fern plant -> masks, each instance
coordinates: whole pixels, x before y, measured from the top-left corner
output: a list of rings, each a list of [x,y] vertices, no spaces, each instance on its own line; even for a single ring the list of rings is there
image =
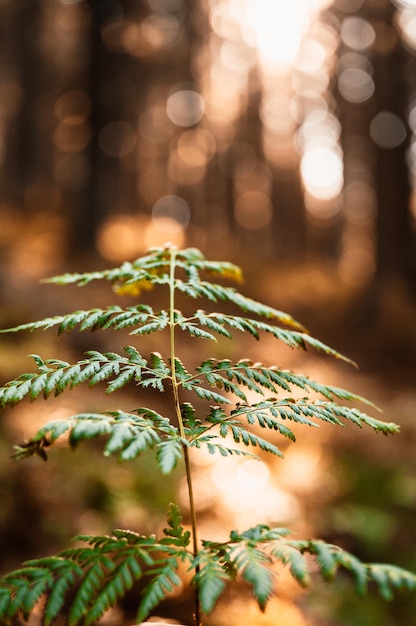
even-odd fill
[[[326,385],[289,370],[252,361],[206,358],[194,369],[183,363],[176,345],[180,335],[195,340],[216,341],[218,337],[232,338],[232,333],[248,333],[258,340],[263,332],[294,349],[314,349],[348,362],[347,358],[313,337],[291,316],[242,295],[237,289],[212,281],[220,280],[242,282],[241,270],[232,263],[208,261],[197,249],[178,250],[172,245],[151,249],[146,256],[111,270],[59,276],[48,280],[59,285],[77,284],[83,287],[96,280],[109,281],[118,293],[136,296],[156,287],[166,291],[166,308],[158,311],[143,303],[123,308],[119,305],[80,311],[18,326],[1,332],[45,330],[55,327],[59,335],[75,331],[128,330],[134,341],[119,353],[91,350],[77,363],[33,355],[34,371],[22,374],[0,388],[0,407],[11,407],[23,400],[47,399],[84,384],[90,387],[105,382],[107,395],[131,385],[166,395],[166,415],[142,405],[129,412],[114,409],[101,413],[82,413],[46,423],[28,442],[15,447],[15,459],[37,455],[46,460],[50,449],[61,437],[67,437],[71,447],[103,436],[105,456],[127,461],[152,449],[162,474],[169,474],[178,463],[184,468],[189,496],[190,530],[185,529],[178,504],[169,505],[166,527],[161,537],[143,535],[127,530],[116,530],[109,536],[77,536],[78,545],[48,557],[32,560],[0,579],[0,623],[8,624],[20,615],[26,620],[41,598],[44,602],[42,624],[48,626],[64,612],[69,626],[95,624],[137,581],[141,581],[137,620],[144,621],[171,590],[182,584],[179,571],[189,570],[195,599],[193,625],[200,626],[228,584],[243,579],[249,586],[262,612],[274,591],[274,565],[284,563],[301,586],[310,585],[310,563],[329,582],[341,567],[349,571],[360,593],[365,593],[371,580],[387,600],[397,588],[416,589],[416,575],[392,565],[365,564],[341,548],[320,540],[294,539],[287,528],[272,528],[262,523],[243,531],[231,530],[228,542],[217,542],[199,537],[190,451],[206,449],[212,455],[255,455],[256,448],[280,457],[279,436],[295,442],[292,423],[315,428],[321,422],[341,426],[348,422],[387,435],[399,431],[397,425],[374,418],[349,403],[372,403],[341,388]],[[176,308],[180,294],[195,300],[203,299],[239,310],[238,314],[199,309],[187,315]],[[145,334],[165,332],[166,352],[144,355],[141,349]],[[294,387],[302,390],[302,398],[293,397]]]

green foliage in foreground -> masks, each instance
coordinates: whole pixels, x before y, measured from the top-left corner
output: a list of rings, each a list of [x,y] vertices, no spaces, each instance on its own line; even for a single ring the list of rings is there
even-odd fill
[[[289,370],[244,359],[237,360],[206,358],[191,370],[181,361],[175,346],[180,332],[188,341],[232,339],[234,332],[247,332],[258,340],[264,332],[294,349],[313,349],[348,362],[347,358],[313,337],[289,315],[241,295],[237,290],[209,281],[210,276],[241,282],[241,270],[233,264],[207,261],[197,249],[152,248],[147,256],[108,271],[65,275],[49,280],[53,283],[87,285],[93,280],[108,280],[118,293],[136,296],[156,286],[167,292],[167,308],[156,312],[147,304],[80,311],[18,326],[1,332],[45,330],[55,327],[59,335],[73,331],[127,330],[141,345],[149,333],[165,332],[166,354],[152,353],[145,355],[134,345],[124,347],[121,353],[90,351],[76,364],[32,354],[35,365],[33,372],[24,373],[0,388],[0,408],[12,407],[24,399],[51,398],[84,383],[91,387],[103,382],[109,395],[129,385],[166,394],[166,416],[142,405],[128,412],[115,409],[100,413],[84,413],[46,423],[29,441],[15,447],[15,459],[36,455],[46,460],[50,447],[63,436],[73,448],[87,440],[104,437],[104,454],[125,462],[153,449],[160,471],[166,475],[182,462],[189,492],[191,531],[184,529],[178,506],[170,504],[167,525],[161,538],[116,529],[111,536],[75,538],[83,546],[68,549],[52,557],[33,560],[0,579],[0,620],[7,624],[20,615],[27,619],[40,599],[44,599],[43,624],[47,626],[65,611],[69,626],[93,624],[131,588],[135,581],[141,581],[143,590],[138,602],[138,621],[145,619],[173,588],[183,585],[181,575],[185,570],[195,593],[195,626],[202,625],[202,615],[212,611],[227,583],[242,580],[250,586],[261,611],[274,593],[276,566],[284,564],[302,587],[310,585],[310,566],[330,582],[340,568],[348,571],[362,595],[372,581],[386,600],[391,598],[395,589],[416,589],[416,575],[390,565],[364,564],[343,549],[319,540],[294,540],[286,528],[270,528],[262,523],[243,532],[231,531],[228,542],[219,543],[198,539],[198,526],[193,496],[190,449],[206,449],[210,454],[255,456],[258,450],[282,457],[278,437],[295,441],[292,423],[318,428],[320,421],[343,427],[350,422],[360,427],[367,426],[386,435],[399,431],[397,426],[378,419],[347,403],[359,403],[375,408],[367,400],[342,388],[326,385]],[[188,316],[175,308],[177,294],[239,308],[243,316],[198,309]]]

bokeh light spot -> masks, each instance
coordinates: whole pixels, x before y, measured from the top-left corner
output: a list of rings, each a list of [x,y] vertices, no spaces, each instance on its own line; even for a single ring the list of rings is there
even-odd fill
[[[148,217],[136,217],[126,214],[122,214],[110,218],[103,224],[99,231],[97,238],[97,249],[103,257],[114,262],[118,262],[128,258],[133,258],[142,252],[144,248],[143,233],[145,226],[148,221]]]
[[[382,111],[375,116],[372,121],[370,127],[370,135],[375,144],[380,148],[391,149],[398,147],[405,141],[407,134],[405,124],[396,114],[386,111]]]
[[[375,40],[376,35],[373,26],[366,20],[359,17],[349,17],[342,22],[340,35],[342,40],[345,45],[354,50],[361,51],[365,50],[371,47]]]
[[[161,48],[169,46],[174,43],[178,36],[181,23],[177,17],[169,14],[153,14],[149,16],[142,22],[141,27],[142,34],[146,41],[156,48]]]
[[[169,118],[173,123],[179,126],[186,127],[193,126],[201,120],[205,111],[205,102],[201,95],[195,91],[190,89],[182,89],[174,92],[167,100],[166,111]]]
[[[191,213],[188,203],[181,197],[174,195],[166,195],[159,199],[154,205],[152,209],[152,216],[154,224],[158,229],[167,233],[174,233],[183,229],[189,224]]]
[[[322,146],[317,146],[311,148],[306,151],[301,160],[301,171],[302,177],[306,190],[313,196],[320,199],[328,199],[334,197],[339,194],[342,189],[343,183],[343,162],[340,154],[333,148]]]
[[[375,89],[374,81],[368,72],[360,68],[350,67],[342,71],[338,80],[338,89],[343,98],[352,103],[362,103],[370,99],[374,93]]]

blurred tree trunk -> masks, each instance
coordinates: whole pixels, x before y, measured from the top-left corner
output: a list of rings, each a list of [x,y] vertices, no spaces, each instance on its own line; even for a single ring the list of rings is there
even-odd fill
[[[123,24],[123,17],[128,17],[131,13],[136,20],[137,7],[134,1],[125,2],[123,12],[117,2],[101,2],[101,0],[85,0],[90,14],[89,49],[90,56],[86,74],[82,80],[84,89],[89,95],[91,103],[90,125],[91,137],[87,154],[90,172],[88,185],[73,201],[73,211],[71,241],[71,250],[75,252],[95,250],[98,230],[109,215],[137,211],[137,155],[135,151],[125,155],[120,147],[123,140],[122,134],[123,126],[113,126],[112,139],[115,147],[113,152],[103,149],[100,136],[108,124],[130,124],[132,135],[137,131],[137,120],[146,88],[147,74],[141,61],[123,49],[113,50],[107,46],[103,34],[105,28],[117,28]]]
[[[409,174],[406,162],[406,152],[408,148],[408,139],[396,147],[390,149],[376,148],[376,173],[378,204],[377,227],[377,260],[376,279],[382,284],[384,280],[401,277],[415,288],[416,274],[416,239],[410,212],[410,193]],[[396,45],[389,54],[376,54],[374,61],[374,78],[376,89],[377,113],[386,111],[396,114],[407,126],[406,113],[408,95],[405,74],[405,70],[409,61],[409,55],[398,40]],[[393,27],[394,7],[390,4],[385,13],[385,20],[391,29]]]
[[[3,187],[5,197],[13,201],[18,209],[24,208],[24,198],[27,187],[34,179],[37,166],[38,150],[36,131],[36,116],[38,100],[40,95],[41,71],[38,46],[40,19],[42,0],[22,0],[14,4],[3,12],[9,32],[5,38],[7,43],[6,57],[8,64],[6,77],[18,90],[16,97],[17,111],[13,120],[9,124],[7,142],[7,149],[3,166]]]
[[[94,249],[99,226],[111,203],[111,197],[106,196],[101,185],[106,163],[99,144],[99,134],[104,125],[105,117],[100,100],[100,96],[105,80],[110,75],[112,60],[111,54],[105,49],[102,39],[102,28],[106,21],[111,15],[111,5],[107,4],[108,10],[103,11],[105,3],[101,3],[97,0],[86,0],[90,15],[89,46],[89,62],[84,80],[84,87],[90,98],[91,104],[90,124],[91,136],[87,154],[89,165],[89,179],[87,188],[72,197],[72,205],[73,214],[71,224],[70,242],[69,247],[71,251],[76,253]],[[112,172],[112,179],[116,177],[116,172]]]

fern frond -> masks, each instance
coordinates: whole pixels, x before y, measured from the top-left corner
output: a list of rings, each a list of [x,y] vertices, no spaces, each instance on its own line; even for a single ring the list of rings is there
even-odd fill
[[[229,416],[221,407],[211,407],[210,411],[206,417],[206,421],[211,425],[205,429],[208,430],[213,426],[218,426],[221,437],[226,437],[229,433],[230,424],[235,423],[241,424],[241,421],[235,422],[234,416],[245,416],[250,425],[256,422],[261,428],[273,430],[278,432],[283,436],[295,442],[295,436],[291,430],[274,416],[271,413],[268,409],[264,410],[261,405],[264,403],[259,403],[260,407],[256,405],[249,405],[253,411],[245,412],[243,408],[245,405],[238,404]],[[202,429],[195,434],[195,438],[199,437],[206,432]],[[314,426],[315,424],[309,424]]]
[[[204,566],[201,571],[200,577],[203,583],[204,570],[207,566],[208,597],[207,602],[208,609],[215,602],[224,584],[224,580],[233,580],[240,576],[252,587],[253,594],[261,610],[264,611],[273,592],[274,580],[274,573],[271,568],[272,560],[265,550],[258,546],[258,541],[253,539],[247,534],[240,535],[236,531],[232,531],[229,543],[218,543],[205,541],[199,556],[200,561]],[[219,584],[212,583],[213,573],[219,578]],[[211,566],[211,561],[217,564]],[[197,581],[201,584],[201,580]]]
[[[121,461],[131,460],[147,450],[155,449],[157,461],[162,473],[170,473],[182,456],[182,442],[177,428],[170,423],[169,419],[150,409],[141,408],[132,413],[118,411],[103,413],[90,413],[78,414],[63,420],[57,420],[50,422],[40,429],[28,442],[15,447],[15,459],[21,459],[29,456],[38,455],[46,460],[47,456],[46,449],[56,442],[57,438],[67,435],[72,448],[85,441],[105,435],[108,439],[104,449],[105,456],[115,456]]]
[[[153,608],[155,608],[175,587],[179,587],[182,582],[177,572],[178,566],[178,561],[177,557],[171,556],[162,560],[158,563],[158,567],[153,568],[148,572],[152,579],[145,588],[137,615],[137,622],[139,623],[146,619]]]
[[[74,626],[86,618],[88,608],[96,599],[99,595],[107,576],[112,574],[116,568],[115,563],[105,554],[99,554],[95,553],[93,557],[88,560],[88,569],[84,573],[73,602],[72,602],[68,617],[68,626]],[[96,605],[99,610],[100,615],[105,611],[107,607]]]
[[[416,576],[410,572],[402,568],[393,565],[377,564],[370,564],[368,567],[370,580],[375,583],[381,596],[386,600],[392,600],[394,595],[395,590],[402,589],[412,591],[416,589]]]
[[[340,568],[347,570],[353,578],[357,591],[362,595],[366,594],[369,582],[375,583],[381,596],[387,600],[392,600],[395,590],[405,589],[410,590],[416,589],[416,575],[408,571],[394,565],[363,563],[353,555],[337,546],[317,540],[309,541],[289,541],[290,545],[297,549],[303,554],[310,554],[314,556],[319,567],[322,575],[326,580],[332,580]]]
[[[248,543],[235,560],[236,565],[242,572],[242,577],[253,587],[253,594],[261,610],[264,611],[267,603],[273,593],[274,578],[274,574],[269,566],[270,562],[269,558],[262,551]]]
[[[312,580],[311,569],[315,570],[310,561],[310,556],[314,559],[319,572],[325,580],[332,581],[340,569],[348,571],[352,577],[358,592],[362,594],[366,593],[369,582],[374,582],[384,599],[392,599],[394,591],[402,589],[412,590],[416,589],[416,575],[396,566],[363,563],[351,554],[337,546],[318,540],[294,540],[289,538],[290,531],[285,528],[271,528],[263,523],[240,533],[235,530],[231,532],[229,541],[222,543],[204,541],[198,559],[201,564],[212,560],[216,563],[215,570],[218,576],[224,579],[234,580],[238,576],[242,577],[253,587],[253,594],[263,611],[273,591],[273,566],[278,563],[289,567],[292,577],[303,587],[309,586]]]
[[[207,614],[212,611],[218,599],[225,589],[226,582],[232,580],[231,573],[225,568],[218,555],[209,551],[200,551],[197,558],[194,563],[194,568],[196,569],[196,573],[192,581],[198,590],[199,598],[202,610]]]
[[[278,322],[303,331],[304,327],[295,320],[289,315],[281,311],[258,302],[239,293],[236,289],[205,281],[195,280],[184,281],[180,279],[175,279],[175,289],[194,299],[205,298],[213,302],[219,302],[219,301],[236,305],[245,312],[257,314],[257,315],[278,321]]]
[[[146,257],[139,258],[134,262],[125,262],[119,267],[107,270],[83,273],[68,273],[43,280],[42,283],[49,283],[61,285],[75,284],[79,286],[85,286],[95,280],[105,280],[120,287],[127,286],[136,286],[136,293],[140,293],[141,289],[148,289],[149,285],[158,284],[167,284],[169,279],[167,270],[169,266],[169,258],[162,259],[156,255],[151,254]],[[127,289],[124,293],[130,293]]]
[[[183,458],[183,443],[177,434],[175,438],[171,436],[171,437],[159,442],[156,447],[156,457],[159,467],[163,474],[169,474],[176,466],[178,461]]]
[[[283,420],[289,420],[310,426],[317,426],[314,420],[319,420],[337,425],[344,426],[340,418],[352,422],[360,427],[367,425],[377,432],[385,434],[395,434],[400,430],[397,424],[375,419],[357,409],[339,405],[333,402],[327,402],[319,400],[312,401],[306,398],[296,399],[291,398],[279,399],[272,398],[252,405],[246,405],[240,404],[232,413],[232,417],[246,415],[248,420],[256,419],[261,427],[266,412]]]
[[[193,381],[188,388],[192,389],[200,399],[207,400],[207,401],[222,404],[232,404],[231,400],[223,395],[216,392],[210,390],[198,385],[197,382]]]
[[[228,445],[226,446],[218,442],[218,436],[214,435],[206,435],[194,439],[189,446],[199,448],[206,446],[209,453],[213,455],[218,452],[221,456],[226,457],[234,455],[237,456],[246,456],[257,459],[260,458],[255,454],[240,448],[235,448]]]
[[[29,395],[31,401],[42,395],[46,398],[53,393],[56,397],[69,387],[71,389],[87,381],[90,387],[113,378],[107,388],[107,393],[111,393],[122,387],[129,381],[134,381],[138,386],[156,388],[160,391],[164,391],[164,381],[170,378],[171,370],[158,353],[152,353],[148,362],[132,347],[125,347],[127,358],[112,352],[103,353],[96,351],[90,351],[86,353],[87,358],[73,364],[55,359],[42,360],[38,355],[31,355],[38,367],[36,372],[22,374],[14,380],[10,381],[0,388],[0,409],[7,405],[13,406]]]
[[[200,271],[204,271],[211,275],[217,276],[225,279],[232,280],[238,283],[243,282],[243,274],[241,268],[233,263],[228,262],[208,261],[200,251],[194,248],[187,248],[189,249],[176,251],[176,264],[183,269],[189,278],[198,280]]]
[[[75,585],[76,579],[82,575],[82,570],[79,565],[69,560],[56,558],[55,566],[50,566],[54,580],[50,588],[50,592],[48,596],[44,611],[44,626],[50,626],[63,609],[66,597],[71,588]]]
[[[245,428],[234,420],[229,420],[227,423],[230,429],[233,438],[236,443],[240,443],[246,446],[258,447],[264,451],[283,458],[283,455],[279,448],[267,440],[256,435]]]
[[[371,402],[360,396],[337,387],[320,384],[304,375],[299,375],[287,370],[281,370],[275,366],[267,367],[260,363],[254,363],[248,359],[243,359],[234,363],[227,359],[220,360],[209,358],[196,368],[198,374],[203,374],[209,384],[235,393],[234,387],[230,384],[233,379],[240,385],[246,386],[251,391],[264,395],[263,389],[277,394],[280,389],[290,392],[293,385],[307,391],[314,391],[329,399],[339,398],[350,401],[359,401],[374,406]],[[239,391],[235,394],[241,399],[246,400]]]
[[[190,532],[184,530],[182,523],[182,518],[179,507],[174,503],[170,503],[168,508],[167,519],[167,527],[162,530],[165,538],[161,540],[161,543],[168,545],[176,545],[185,548],[190,544]]]
[[[131,589],[135,580],[139,579],[142,574],[142,570],[136,559],[135,554],[129,554],[122,562],[117,564],[111,574],[111,578],[100,590],[94,599],[91,609],[86,613],[85,620],[86,626],[93,624],[109,609],[115,606],[118,600],[124,596],[127,590]]]
[[[114,531],[113,536],[81,536],[74,539],[88,545],[63,551],[52,557],[28,561],[23,567],[0,578],[0,607],[2,617],[11,619],[21,614],[26,619],[41,597],[45,595],[45,606],[43,624],[49,626],[64,611],[64,606],[68,608],[68,626],[92,625],[130,589],[134,581],[143,578],[151,568],[160,568],[161,554],[165,554],[168,561],[178,558],[174,549],[157,541],[153,536],[147,537],[128,531]]]
[[[179,561],[190,561],[190,555],[187,549],[190,542],[190,532],[184,529],[182,523],[182,518],[179,508],[176,504],[170,503],[167,518],[168,526],[163,529],[164,538],[160,539],[160,545],[174,547],[174,551],[165,555],[164,559],[156,560],[152,568],[146,574],[150,579],[148,584],[144,590],[137,617],[137,622],[141,621],[147,617],[152,609],[160,603],[165,598],[166,594],[172,591],[174,587],[178,587],[183,583],[177,573]]]
[[[279,323],[294,327],[296,330],[289,330],[254,319],[214,312],[207,313],[199,308],[191,318],[178,318],[178,324],[181,329],[187,331],[192,335],[215,340],[215,336],[211,333],[200,328],[200,334],[197,335],[195,321],[204,327],[213,332],[231,339],[232,335],[226,327],[248,333],[258,340],[260,331],[271,334],[290,348],[306,350],[311,347],[318,351],[349,363],[356,367],[356,363],[346,356],[315,338],[305,331],[301,325],[288,316],[289,320],[280,312],[276,311],[272,314],[260,304],[256,302],[258,310],[249,311],[274,319],[278,318]],[[214,300],[215,289],[211,290],[205,285],[203,295]],[[192,285],[191,292],[187,294],[194,298],[195,285]],[[223,287],[215,286],[220,288],[219,300],[223,294]],[[241,294],[235,294],[239,296],[238,301],[242,298]],[[182,289],[186,292],[186,288],[182,285]]]

